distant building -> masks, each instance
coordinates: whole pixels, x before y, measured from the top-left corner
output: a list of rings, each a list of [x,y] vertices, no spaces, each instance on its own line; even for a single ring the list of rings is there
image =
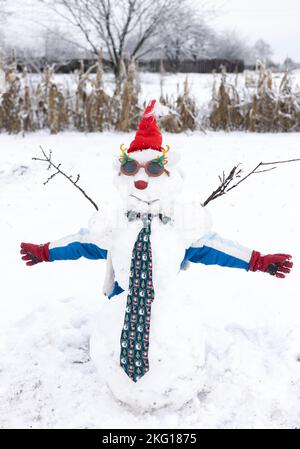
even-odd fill
[[[137,63],[139,70],[157,73],[162,72],[160,71],[175,73],[205,73],[220,72],[225,68],[227,73],[240,73],[244,71],[245,65],[243,60],[211,59],[188,59],[177,61],[176,62],[166,59],[148,59],[146,60],[138,60]],[[28,70],[34,72],[38,70],[42,70],[48,64],[55,64],[55,71],[58,73],[71,73],[79,69],[82,63],[83,63],[85,71],[96,63],[96,57],[92,56],[88,57],[78,58],[72,58],[63,60],[58,58],[57,59],[45,58],[46,57],[26,59],[18,58],[18,69],[21,70],[26,66]],[[112,71],[112,65],[109,60],[104,57],[103,60],[103,66],[105,71]]]

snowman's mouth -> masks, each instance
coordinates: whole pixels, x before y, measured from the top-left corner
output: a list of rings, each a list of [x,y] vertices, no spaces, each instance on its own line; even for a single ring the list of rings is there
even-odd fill
[[[144,203],[148,205],[151,205],[156,202],[160,200],[158,199],[156,199],[151,201],[147,201],[140,198],[132,194],[129,195],[129,196],[136,199],[137,200]]]

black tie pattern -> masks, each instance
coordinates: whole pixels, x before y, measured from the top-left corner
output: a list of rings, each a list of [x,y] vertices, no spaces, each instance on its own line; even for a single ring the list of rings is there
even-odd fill
[[[149,371],[149,360],[148,358],[149,344],[151,305],[154,299],[154,291],[152,279],[152,256],[150,239],[152,215],[145,214],[140,217],[143,222],[143,227],[139,233],[133,249],[130,271],[129,288],[123,329],[121,336],[121,349],[120,362],[122,367],[128,376],[135,382],[136,382]]]

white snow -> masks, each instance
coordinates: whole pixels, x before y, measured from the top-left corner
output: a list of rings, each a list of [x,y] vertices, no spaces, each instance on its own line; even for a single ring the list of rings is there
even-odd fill
[[[1,216],[0,229],[1,241],[0,326],[0,428],[195,428],[287,428],[300,427],[300,364],[299,281],[299,213],[300,163],[284,165],[269,173],[253,176],[238,188],[209,206],[214,222],[214,228],[220,235],[237,240],[242,244],[265,253],[286,252],[293,255],[295,265],[291,274],[283,281],[261,273],[250,273],[240,270],[195,265],[180,275],[178,293],[182,298],[182,304],[192,302],[206,333],[206,363],[198,394],[178,411],[169,408],[143,413],[131,409],[116,401],[98,375],[89,355],[89,339],[105,298],[101,294],[105,270],[103,261],[86,261],[46,263],[27,268],[18,255],[20,241],[36,243],[51,241],[76,232],[86,225],[93,212],[92,206],[66,181],[58,177],[44,187],[43,183],[49,174],[42,163],[31,161],[32,156],[39,156],[39,145],[53,150],[53,158],[61,163],[67,172],[81,175],[81,183],[101,208],[101,201],[113,199],[112,180],[112,156],[118,153],[120,143],[129,144],[133,135],[112,133],[92,134],[66,133],[51,137],[46,133],[38,133],[25,137],[0,135],[0,200]],[[185,193],[198,194],[202,202],[218,184],[217,176],[240,161],[247,171],[259,162],[300,157],[300,145],[298,134],[287,134],[195,133],[176,135],[164,135],[164,141],[181,154],[180,166],[185,174]]]

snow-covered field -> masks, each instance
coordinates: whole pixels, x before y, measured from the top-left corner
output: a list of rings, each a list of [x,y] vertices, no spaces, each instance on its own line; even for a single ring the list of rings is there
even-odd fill
[[[114,400],[104,384],[100,382],[88,352],[90,331],[105,298],[101,294],[105,263],[93,261],[59,262],[28,267],[20,260],[19,245],[21,241],[39,243],[54,240],[84,227],[93,211],[92,206],[66,181],[57,177],[46,186],[42,184],[49,175],[44,164],[30,160],[39,154],[39,144],[46,149],[52,148],[55,160],[59,161],[68,172],[81,174],[81,183],[100,206],[103,199],[114,199],[111,182],[113,156],[118,155],[120,143],[129,144],[132,134],[89,134],[68,133],[50,136],[46,133],[38,133],[25,137],[0,135],[0,232],[1,238],[0,281],[0,427],[5,428],[244,428],[300,428],[300,240],[299,236],[300,220],[299,198],[300,186],[300,163],[284,165],[269,173],[253,176],[244,184],[210,205],[215,230],[223,236],[237,240],[244,245],[264,253],[285,252],[294,255],[294,270],[284,281],[268,275],[218,267],[195,266],[179,275],[183,309],[185,300],[192,295],[197,295],[199,322],[203,322],[207,335],[205,381],[194,400],[176,412],[167,409],[143,414],[129,409]],[[240,161],[247,170],[260,162],[300,157],[299,134],[262,135],[238,133],[164,135],[164,142],[181,153],[181,166],[185,173],[186,191],[200,194],[198,199],[204,201],[218,183],[217,175]]]
[[[139,72],[138,77],[141,91],[140,96],[140,102],[147,101],[151,98],[159,98],[161,94],[161,87],[164,94],[176,98],[178,94],[183,92],[184,82],[187,78],[188,80],[190,91],[200,108],[204,106],[212,99],[212,91],[214,80],[219,83],[221,78],[221,74],[217,74],[179,73],[174,74],[166,73],[162,76],[158,73]],[[68,87],[69,91],[73,92],[78,83],[76,74],[67,75],[57,74],[54,77],[55,81],[61,88]],[[241,74],[227,74],[228,82],[233,85],[237,85],[240,89],[245,87],[245,77],[257,78],[257,73],[246,71]],[[115,86],[114,82],[114,77],[112,73],[104,73],[104,86],[106,91],[112,96]],[[292,70],[291,75],[292,81],[295,88],[300,89],[300,70]],[[279,72],[272,75],[277,88],[279,86],[284,74]],[[30,75],[31,82],[34,84],[40,82],[40,75]]]

